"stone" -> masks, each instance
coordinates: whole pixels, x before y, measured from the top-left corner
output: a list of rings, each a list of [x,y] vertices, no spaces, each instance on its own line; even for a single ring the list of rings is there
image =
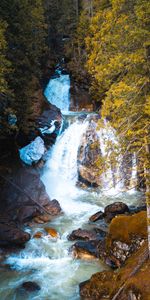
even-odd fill
[[[58,238],[59,236],[58,232],[53,228],[45,227],[44,229],[48,235],[49,235],[54,238]]]
[[[105,215],[104,214],[102,211],[98,211],[98,212],[91,216],[89,219],[91,222],[95,222],[104,218]]]
[[[1,204],[0,211],[4,212],[5,211],[9,212],[13,219],[15,218],[18,220],[22,220],[23,222],[23,219],[36,213],[36,209],[41,210],[35,202],[39,203],[40,205],[45,206],[49,204],[50,203],[50,199],[47,193],[44,185],[40,178],[40,176],[39,172],[35,169],[25,167],[21,167],[10,175],[14,179],[9,179],[22,191],[20,191],[12,185],[10,183],[6,183],[1,192]],[[29,194],[30,198],[26,195]],[[23,192],[25,191],[26,193]],[[25,213],[24,211],[25,208]]]
[[[45,152],[45,148],[43,139],[39,136],[37,137],[36,137],[34,141],[31,142],[31,143],[24,147],[19,150],[20,159],[26,164],[31,166],[34,163],[36,163],[41,159]]]
[[[121,202],[115,202],[111,204],[106,206],[104,212],[105,219],[108,223],[116,216],[120,214],[122,214],[129,213],[129,209],[127,205],[125,203]]]
[[[29,282],[24,282],[21,287],[27,291],[28,292],[33,292],[41,290],[41,288],[36,282],[28,281]]]
[[[98,258],[99,256],[99,252],[98,247],[100,242],[98,241],[79,241],[81,242],[76,242],[70,249],[70,250],[75,258],[83,259],[87,259]]]
[[[96,131],[96,129],[97,125],[95,121],[91,120],[90,119],[89,125],[87,129],[82,138],[78,152],[77,161],[78,159],[78,181],[79,183],[89,187],[97,187],[101,184],[101,179],[99,173],[99,169],[97,165],[98,160],[101,155],[100,144],[98,135]]]
[[[33,238],[40,239],[43,235],[43,233],[39,231],[40,232],[36,232],[33,236]]]
[[[97,234],[93,232],[88,230],[84,230],[79,228],[79,229],[72,231],[72,233],[68,236],[68,240],[70,241],[79,240],[83,240],[87,241],[90,240],[96,240],[98,239],[98,235]]]
[[[17,228],[16,224],[11,222],[12,223],[0,223],[0,246],[12,246],[16,245],[17,246],[24,245],[30,238],[30,234],[18,228]]]
[[[59,203],[56,199],[51,200],[53,201],[49,201],[49,202],[45,207],[45,208],[52,216],[56,216],[62,213],[62,211],[61,207]]]
[[[18,211],[17,216],[17,220],[21,223],[23,223],[29,221],[34,217],[38,215],[39,211],[39,209],[35,206],[31,206],[27,205],[29,206],[24,206],[20,207],[20,209]]]

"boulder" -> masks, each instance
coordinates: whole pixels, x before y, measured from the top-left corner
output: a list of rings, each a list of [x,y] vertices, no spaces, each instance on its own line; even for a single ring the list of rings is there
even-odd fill
[[[51,200],[53,201],[49,201],[49,202],[45,207],[45,208],[52,216],[56,216],[61,214],[62,212],[61,206],[60,206],[59,202],[55,199]]]
[[[99,250],[101,242],[99,241],[93,240],[95,241],[84,241],[76,242],[70,249],[70,250],[75,258],[83,259],[87,259],[98,258],[99,256]]]
[[[105,299],[112,300],[110,299],[123,300],[129,299],[132,300],[136,300],[140,299],[145,300],[149,299],[150,291],[149,279],[150,277],[150,260],[148,259],[148,255],[147,242],[135,253],[132,256],[127,262],[124,267],[123,267],[116,272],[112,271],[107,271],[99,272],[93,275],[89,280],[83,282],[79,285],[81,300],[96,300]]]
[[[131,254],[138,250],[142,245],[147,237],[147,225],[146,212],[142,211],[134,215],[128,216],[124,215],[120,216],[118,216],[111,221],[108,234],[106,238],[107,252],[107,257],[106,262],[113,261],[114,265],[117,261],[116,267],[121,266],[122,266],[127,259],[127,258],[131,256]]]
[[[116,216],[120,214],[122,214],[129,213],[129,209],[127,205],[125,203],[121,202],[115,202],[111,204],[106,206],[104,211],[104,215],[105,219],[108,223]]]
[[[98,211],[98,212],[91,216],[89,219],[91,222],[95,222],[104,218],[105,215],[104,214],[102,211]]]
[[[30,221],[31,219],[39,214],[39,210],[36,206],[32,206],[26,205],[27,206],[23,206],[18,209],[17,218],[20,223],[22,223]]]
[[[62,118],[61,112],[59,108],[56,107],[56,106],[49,103],[48,105],[47,103],[47,108],[45,109],[41,115],[37,120],[37,127],[39,128],[39,132],[46,144],[51,145],[55,143],[56,138],[61,126]]]
[[[20,246],[25,244],[30,238],[30,234],[16,227],[15,223],[9,222],[11,223],[0,223],[0,246]]]
[[[97,134],[96,129],[97,125],[95,121],[91,120],[90,120],[88,128],[82,138],[78,152],[77,161],[78,159],[78,180],[80,184],[91,187],[97,187],[101,184],[101,179],[99,173],[99,169],[97,165],[98,160],[101,155],[99,138]]]
[[[37,137],[36,137],[34,141],[31,142],[31,143],[24,147],[19,150],[20,159],[26,164],[31,166],[34,163],[36,163],[41,159],[45,152],[45,148],[43,139],[39,136]]]
[[[93,240],[97,240],[98,238],[98,234],[97,234],[94,232],[88,230],[84,230],[79,228],[80,229],[75,230],[68,236],[68,240],[70,241],[79,240],[86,240],[84,241]]]
[[[28,292],[33,292],[38,291],[42,288],[35,282],[29,281],[28,282],[24,282],[21,287],[22,288]]]
[[[23,222],[28,218],[32,217],[37,211],[41,210],[35,202],[36,202],[43,206],[49,205],[50,199],[47,193],[44,185],[40,178],[40,175],[38,171],[34,169],[25,167],[21,167],[16,171],[14,171],[8,179],[12,181],[17,187],[14,186],[9,183],[6,183],[1,192],[1,204],[0,211],[4,212],[5,211],[10,214],[13,218]],[[27,193],[29,196],[28,198]],[[33,199],[34,201],[30,200]]]

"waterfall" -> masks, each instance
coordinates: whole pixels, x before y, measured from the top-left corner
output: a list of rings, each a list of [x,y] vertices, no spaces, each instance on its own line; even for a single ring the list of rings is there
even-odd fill
[[[51,78],[44,92],[44,94],[47,99],[51,104],[55,105],[63,112],[65,112],[69,110],[70,98],[70,79],[69,75],[65,75],[61,73],[61,71],[58,72],[56,69],[56,78]]]
[[[69,111],[69,96],[70,82],[69,75],[63,75],[61,71],[57,70],[56,77],[51,79],[45,91],[45,95],[51,103],[59,107],[63,113],[64,121],[64,125],[60,134],[57,138],[55,145],[48,151],[46,164],[43,169],[42,180],[51,199],[55,198],[59,201],[64,213],[56,219],[51,220],[49,224],[37,224],[36,226],[25,228],[31,234],[32,238],[36,232],[42,231],[43,235],[40,239],[31,238],[24,249],[19,253],[14,253],[8,257],[6,263],[10,265],[14,270],[5,269],[4,277],[2,281],[1,295],[1,299],[23,299],[22,292],[18,287],[25,281],[35,281],[41,286],[41,290],[37,294],[32,293],[26,296],[27,300],[47,299],[58,300],[79,300],[78,284],[83,281],[87,280],[93,273],[104,270],[104,265],[100,262],[77,260],[72,257],[68,250],[72,244],[66,237],[75,229],[80,228],[89,229],[90,224],[88,222],[90,216],[100,210],[103,210],[106,205],[115,201],[115,197],[112,195],[114,191],[121,190],[123,181],[118,179],[122,177],[121,166],[122,157],[118,158],[116,167],[110,164],[112,153],[119,148],[119,143],[114,129],[110,127],[108,122],[104,122],[103,127],[99,129],[94,115],[90,114],[89,117],[82,113],[73,113]],[[77,185],[78,175],[78,152],[84,150],[86,155],[89,160],[88,150],[94,141],[98,140],[99,136],[98,150],[98,154],[102,155],[108,168],[102,173],[102,185],[101,190],[82,189]],[[117,197],[117,201],[122,201],[131,205],[138,201],[137,194],[134,199],[134,194],[129,196],[121,194]],[[54,228],[59,234],[57,240],[45,235],[45,226]],[[132,168],[132,179],[136,178],[136,170]],[[136,166],[136,160],[134,155],[132,162],[132,166]],[[89,163],[89,172],[91,172],[92,165]],[[85,143],[83,148],[81,143]],[[89,141],[89,147],[86,146]],[[11,277],[11,285],[9,282]]]

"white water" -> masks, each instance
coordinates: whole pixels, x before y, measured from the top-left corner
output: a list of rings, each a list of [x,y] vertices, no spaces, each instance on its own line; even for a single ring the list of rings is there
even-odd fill
[[[70,98],[70,79],[69,75],[64,75],[59,72],[58,75],[58,77],[50,80],[45,90],[44,94],[50,103],[55,105],[63,112],[65,112],[69,110]]]
[[[91,261],[75,260],[68,251],[72,243],[67,240],[67,235],[79,227],[86,228],[90,228],[91,224],[88,224],[88,217],[99,210],[103,209],[106,205],[115,201],[114,197],[94,192],[89,190],[85,191],[76,186],[77,176],[77,154],[81,139],[88,125],[88,120],[83,121],[79,120],[76,115],[69,116],[68,112],[69,127],[58,137],[54,147],[49,152],[46,165],[43,171],[42,179],[51,198],[55,198],[59,201],[64,212],[64,214],[48,224],[45,225],[56,229],[61,237],[56,240],[45,237],[38,240],[33,238],[27,243],[26,248],[19,253],[8,257],[7,262],[12,266],[12,270],[6,270],[2,271],[0,276],[1,286],[0,299],[5,300],[75,300],[79,300],[78,284],[83,281],[88,279],[93,273],[104,269],[104,267],[99,261]],[[68,75],[61,75],[59,78],[50,80],[49,86],[49,93],[52,103],[59,104],[62,109],[66,111],[69,106],[69,96],[68,89],[65,95],[63,84],[68,86]],[[31,280],[38,282],[42,289],[37,293],[26,294],[18,289],[22,282]],[[105,156],[106,149],[103,141],[109,137],[115,142],[115,137],[113,132],[105,129],[101,133],[101,144],[102,152]],[[123,201],[129,204],[134,203],[135,199],[133,195],[129,197],[125,194],[115,199],[118,201]],[[44,225],[38,225],[27,230],[32,234],[40,230],[44,232]],[[105,183],[110,180],[110,173]],[[62,104],[59,102],[65,97]]]

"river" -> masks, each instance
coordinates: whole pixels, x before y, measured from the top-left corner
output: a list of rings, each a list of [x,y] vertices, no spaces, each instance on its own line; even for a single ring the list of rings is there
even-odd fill
[[[70,112],[69,108],[70,94],[69,96],[70,82],[69,75],[62,75],[60,71],[57,78],[51,79],[45,91],[45,94],[48,100],[60,108],[63,114],[64,124],[54,146],[49,151],[47,155],[47,161],[41,173],[41,178],[51,199],[58,199],[64,213],[46,225],[56,229],[59,234],[59,238],[55,239],[47,237],[43,237],[40,239],[32,239],[27,243],[25,248],[18,254],[13,254],[8,257],[6,262],[11,267],[2,269],[0,275],[0,300],[80,300],[78,284],[87,279],[94,273],[103,270],[107,267],[103,263],[97,260],[78,260],[73,258],[69,250],[72,244],[67,238],[68,234],[73,230],[81,227],[83,228],[90,229],[92,225],[88,221],[90,216],[99,210],[103,210],[106,205],[115,201],[122,201],[128,204],[136,203],[137,199],[136,193],[118,193],[117,188],[110,192],[97,191],[92,189],[82,189],[76,185],[77,181],[77,155],[82,136],[86,131],[89,122],[87,117],[79,118],[84,112]],[[19,286],[26,281],[36,281],[40,286],[42,290],[30,294],[20,289]],[[32,237],[37,230],[44,230],[45,225],[38,224],[31,228],[26,228],[26,231],[30,232]]]

